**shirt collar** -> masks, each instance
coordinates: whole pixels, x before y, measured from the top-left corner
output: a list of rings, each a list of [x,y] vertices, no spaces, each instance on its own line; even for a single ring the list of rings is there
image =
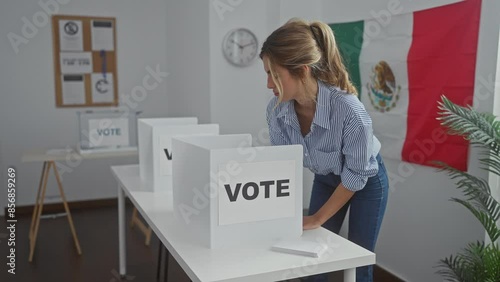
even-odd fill
[[[286,116],[290,116],[289,115],[290,112],[291,114],[294,109],[293,105],[293,101],[288,101],[286,102],[281,102],[279,106],[279,111],[277,115],[277,118],[281,118]]]
[[[313,123],[317,125],[326,129],[330,129],[330,115],[331,107],[330,94],[333,90],[329,86],[322,82],[318,80],[318,92],[316,104],[316,110],[315,115],[313,119]]]
[[[295,112],[294,111],[294,102],[292,99],[291,101],[283,102],[280,104],[279,111],[277,115],[277,118],[283,118],[285,123],[291,126],[300,132],[300,126]]]
[[[334,90],[326,84],[318,80],[318,94],[316,100],[316,110],[315,115],[313,119],[313,123],[317,125],[326,129],[330,129],[330,110],[331,112],[330,93]],[[293,100],[285,102],[282,102],[278,110],[277,118],[281,118],[285,117],[285,122],[289,124],[296,124],[298,127],[298,122],[296,119],[296,115],[294,112],[294,104]]]

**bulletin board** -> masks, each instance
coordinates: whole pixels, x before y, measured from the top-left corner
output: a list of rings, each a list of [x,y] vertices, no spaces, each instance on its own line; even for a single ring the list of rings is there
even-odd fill
[[[52,15],[52,22],[53,50],[56,107],[101,107],[118,106],[118,92],[116,33],[116,19],[109,17],[92,17],[86,16]]]

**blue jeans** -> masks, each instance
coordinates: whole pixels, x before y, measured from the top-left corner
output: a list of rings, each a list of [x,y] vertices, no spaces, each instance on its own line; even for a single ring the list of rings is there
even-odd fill
[[[374,251],[377,239],[386,207],[388,196],[388,188],[389,184],[386,170],[381,156],[377,155],[379,167],[378,174],[369,178],[365,187],[361,190],[356,192],[346,205],[321,226],[331,231],[338,234],[342,225],[347,211],[350,205],[348,239],[358,245],[370,251]],[[341,182],[340,176],[332,174],[324,175],[319,175],[315,174],[309,210],[309,215],[316,213],[330,197]],[[356,282],[373,282],[373,266],[365,266],[356,269]],[[328,274],[320,274],[304,279],[313,282],[328,281]]]

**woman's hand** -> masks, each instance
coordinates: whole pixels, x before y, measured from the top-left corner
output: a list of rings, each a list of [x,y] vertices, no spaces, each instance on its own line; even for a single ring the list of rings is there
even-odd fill
[[[319,228],[322,224],[315,214],[311,216],[304,216],[303,219],[303,230],[307,230]]]
[[[303,230],[308,230],[317,228],[324,224],[325,222],[333,216],[351,199],[355,192],[353,192],[344,187],[341,182],[334,192],[330,197],[326,203],[312,216],[303,216]]]

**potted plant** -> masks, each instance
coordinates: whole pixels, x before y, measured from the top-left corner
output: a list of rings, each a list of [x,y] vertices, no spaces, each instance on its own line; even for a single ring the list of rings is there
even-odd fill
[[[461,190],[464,198],[451,198],[451,201],[459,203],[470,211],[480,222],[488,235],[490,242],[479,241],[470,243],[459,253],[440,260],[437,273],[441,275],[446,281],[477,282],[500,282],[500,251],[498,241],[500,234],[499,220],[500,216],[500,204],[491,194],[491,190],[488,181],[453,168],[442,162],[436,162],[440,167],[440,171],[445,171],[456,181],[457,189]],[[469,140],[473,145],[485,148],[484,157],[479,160],[484,169],[496,175],[500,175],[500,121],[491,113],[479,113],[470,107],[462,107],[453,103],[442,95],[442,100],[439,104],[439,115],[438,119],[448,130],[449,134],[460,135]]]

